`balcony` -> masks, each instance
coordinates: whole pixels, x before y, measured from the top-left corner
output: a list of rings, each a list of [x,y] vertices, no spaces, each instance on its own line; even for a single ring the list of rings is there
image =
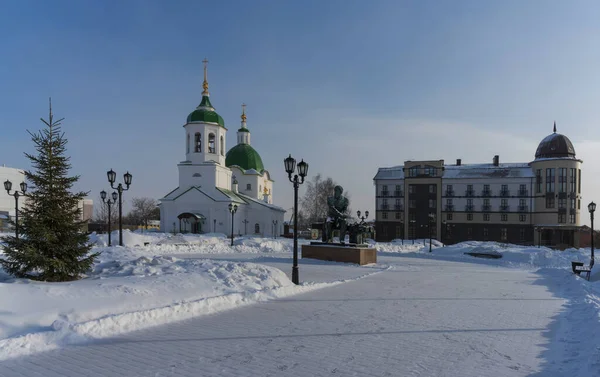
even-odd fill
[[[492,208],[491,205],[482,205],[482,211],[485,212],[490,212]]]
[[[509,211],[510,210],[510,206],[506,205],[502,206],[501,204],[500,209],[500,211],[505,212]]]
[[[389,196],[389,191],[381,191],[381,196],[385,197]]]
[[[468,212],[473,212],[474,210],[474,206],[472,205],[466,205],[465,207],[465,211]]]
[[[389,205],[385,204],[381,205],[381,210],[389,210]]]
[[[519,190],[518,192],[518,196],[522,197],[524,196],[528,196],[528,191],[526,190]]]
[[[510,191],[508,190],[501,190],[500,192],[500,196],[505,197],[511,196],[510,195]]]
[[[467,197],[473,197],[474,195],[474,190],[466,190],[465,195]]]
[[[444,208],[445,211],[448,212],[453,212],[454,210],[454,205],[446,205]]]
[[[491,190],[484,190],[481,192],[481,196],[486,197],[490,197],[492,194]]]
[[[528,206],[518,206],[518,211],[521,212],[528,212]]]
[[[402,205],[395,205],[394,208],[397,211],[403,211],[404,209]]]
[[[449,197],[453,197],[454,195],[454,190],[446,190],[445,192],[445,196]]]
[[[404,195],[403,191],[394,191],[394,196],[397,197],[404,197]]]

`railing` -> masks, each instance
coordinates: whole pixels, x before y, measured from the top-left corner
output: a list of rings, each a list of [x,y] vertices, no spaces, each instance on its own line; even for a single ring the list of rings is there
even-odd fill
[[[528,191],[526,190],[519,190],[518,192],[518,196],[528,196]]]
[[[518,211],[521,212],[527,212],[528,210],[528,206],[518,206]]]
[[[465,195],[465,196],[469,197],[473,197],[474,195],[474,190],[466,190]]]
[[[389,209],[389,205],[381,205],[381,209],[383,210],[387,210]]]
[[[399,211],[403,211],[404,210],[402,205],[396,205],[394,206],[395,210]]]
[[[381,194],[381,196],[385,196],[384,197],[388,196],[389,192],[390,191],[382,191]]]
[[[465,211],[468,212],[473,212],[474,210],[474,206],[472,205],[466,205],[465,207]]]
[[[504,211],[509,211],[510,207],[511,206],[505,205],[507,206],[500,206],[500,211],[506,212]]]
[[[491,205],[482,205],[482,210],[483,212],[487,212],[491,211],[491,207],[492,209]]]
[[[454,190],[446,190],[445,192],[445,196],[449,196],[450,197],[454,196]]]
[[[404,195],[403,191],[394,191],[394,196],[397,197],[403,197]]]
[[[445,211],[451,212],[454,211],[454,205],[446,205],[445,207]]]
[[[505,197],[511,196],[510,195],[510,191],[508,190],[501,190],[500,192],[500,196]]]
[[[481,192],[481,196],[487,197],[491,196],[492,192],[491,194],[491,190],[484,190]]]

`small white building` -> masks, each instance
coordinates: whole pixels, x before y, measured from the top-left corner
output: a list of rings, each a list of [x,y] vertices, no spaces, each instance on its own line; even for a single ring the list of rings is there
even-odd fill
[[[264,166],[261,157],[250,144],[250,132],[247,127],[244,104],[241,119],[241,125],[237,133],[237,144],[226,153],[226,130],[224,121],[212,105],[209,97],[206,66],[205,61],[202,100],[196,109],[190,113],[184,126],[185,148],[185,160],[178,163],[179,177],[178,187],[160,199],[161,232],[201,233],[216,232],[230,234],[232,230],[235,235],[255,234],[265,236],[280,235],[283,231],[283,222],[285,210],[273,204],[273,181]],[[229,204],[238,206],[233,218],[229,210]]]

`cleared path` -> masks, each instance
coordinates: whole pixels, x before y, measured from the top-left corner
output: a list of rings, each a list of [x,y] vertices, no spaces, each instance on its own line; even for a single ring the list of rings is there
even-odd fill
[[[379,261],[393,265],[394,269],[340,285],[300,295],[142,331],[88,345],[1,362],[0,376],[281,376],[515,376],[526,376],[541,371],[544,360],[541,356],[548,346],[548,327],[565,301],[552,296],[543,285],[536,284],[537,276],[529,272],[477,265],[415,258],[383,257]]]

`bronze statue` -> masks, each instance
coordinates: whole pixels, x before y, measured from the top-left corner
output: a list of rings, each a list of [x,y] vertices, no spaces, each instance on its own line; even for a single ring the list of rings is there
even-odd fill
[[[327,197],[328,211],[328,216],[325,225],[323,235],[323,242],[331,242],[333,237],[333,230],[339,229],[340,233],[340,242],[344,242],[346,231],[346,214],[349,204],[349,200],[342,195],[344,189],[338,185],[334,189],[334,196]]]

